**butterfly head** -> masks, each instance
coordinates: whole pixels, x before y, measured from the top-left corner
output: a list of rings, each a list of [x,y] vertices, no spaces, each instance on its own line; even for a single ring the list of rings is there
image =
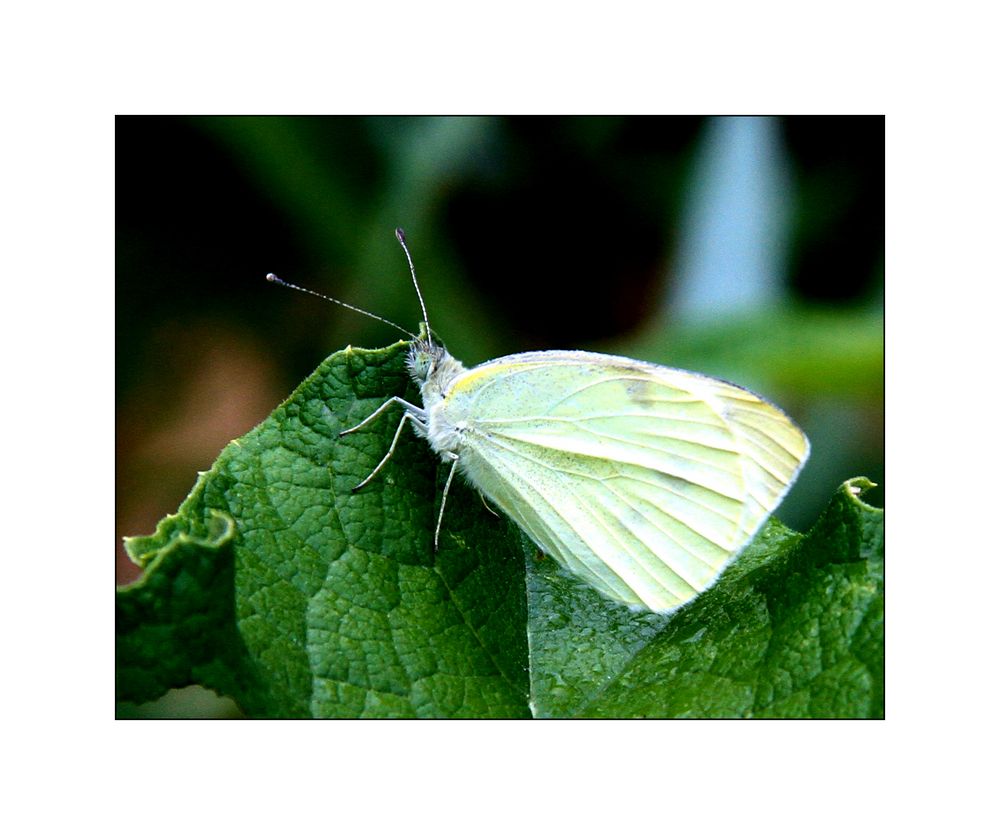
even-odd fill
[[[443,346],[434,343],[428,338],[421,338],[412,342],[406,362],[407,369],[411,377],[420,388],[424,403],[427,408],[441,398],[445,390],[451,381],[465,370],[461,363],[454,359]]]
[[[428,380],[442,359],[447,353],[444,348],[433,343],[428,339],[417,339],[411,345],[406,363],[409,374],[416,383],[421,386]]]

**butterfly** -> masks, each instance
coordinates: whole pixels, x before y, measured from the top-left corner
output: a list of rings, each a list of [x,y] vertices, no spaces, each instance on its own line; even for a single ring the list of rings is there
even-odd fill
[[[423,313],[423,332],[411,342],[406,367],[420,390],[422,406],[394,396],[341,436],[364,428],[394,407],[403,411],[388,452],[356,489],[365,487],[389,461],[407,422],[449,468],[434,536],[436,548],[448,493],[456,472],[517,524],[540,549],[606,597],[639,610],[670,613],[711,586],[781,502],[809,455],[809,439],[780,409],[750,391],[715,378],[624,357],[581,351],[541,351],[508,355],[467,369],[431,337],[427,314],[403,231],[395,231],[405,253]]]

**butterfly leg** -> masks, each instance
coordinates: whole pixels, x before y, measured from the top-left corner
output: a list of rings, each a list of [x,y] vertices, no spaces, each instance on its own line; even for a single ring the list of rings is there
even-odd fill
[[[427,414],[425,410],[420,408],[397,396],[394,396],[386,401],[367,417],[358,424],[350,429],[344,430],[339,433],[341,437],[347,434],[357,431],[373,421],[391,406],[397,403],[403,406],[405,413],[415,419],[420,429],[426,429],[426,424]]]
[[[486,509],[493,515],[498,518],[502,518],[489,504],[486,500],[485,496],[480,494],[481,501]]]
[[[441,507],[439,513],[434,538],[434,547],[435,553],[438,549],[439,535],[442,523],[446,500],[455,471],[459,457],[456,453],[446,453],[451,457],[452,465],[447,478],[442,497]]]
[[[388,451],[371,473],[359,484],[352,488],[352,492],[356,492],[368,484],[378,473],[392,456],[403,429],[404,424],[409,420],[413,422],[422,428],[421,420],[409,411],[405,411],[399,423]]]

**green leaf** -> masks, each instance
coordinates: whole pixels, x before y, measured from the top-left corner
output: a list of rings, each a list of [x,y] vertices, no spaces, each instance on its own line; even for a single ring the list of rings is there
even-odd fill
[[[492,514],[473,490],[456,480],[451,489],[437,553],[431,545],[445,473],[426,443],[406,428],[389,463],[363,490],[351,490],[373,470],[391,445],[400,410],[387,413],[356,433],[339,437],[395,394],[416,403],[418,395],[405,371],[404,342],[379,351],[347,349],[331,356],[262,425],[227,446],[209,472],[203,473],[176,515],[165,518],[152,536],[127,539],[127,551],[145,570],[140,581],[117,592],[117,683],[119,701],[141,702],[195,682],[230,696],[251,716],[555,716],[882,715],[882,514],[856,499],[863,480],[844,485],[810,535],[803,537],[772,521],[713,588],[671,618],[631,611],[604,599],[537,553],[511,523]]]
[[[713,587],[671,617],[632,612],[605,599],[576,579],[556,569],[550,560],[528,559],[529,623],[533,711],[538,716],[654,716],[677,717],[790,716],[817,717],[883,715],[883,511],[859,502],[858,493],[873,485],[866,479],[854,479],[843,485],[813,529],[804,538],[772,519]]]
[[[249,714],[279,716],[511,716],[527,715],[524,571],[518,543],[497,533],[506,529],[464,485],[453,488],[440,549],[434,554],[432,539],[439,486],[435,456],[408,430],[402,434],[391,464],[365,489],[352,492],[387,451],[398,420],[389,416],[354,434],[338,437],[393,395],[417,398],[404,369],[405,345],[378,351],[347,349],[332,356],[261,425],[225,449],[209,473],[205,473],[175,516],[164,519],[152,537],[126,540],[129,555],[147,569],[141,581],[118,592],[118,697],[132,702],[153,698],[168,688],[200,683],[233,697]]]

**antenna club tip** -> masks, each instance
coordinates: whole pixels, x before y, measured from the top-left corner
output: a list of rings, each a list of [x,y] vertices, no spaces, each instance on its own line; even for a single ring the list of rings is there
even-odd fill
[[[395,228],[395,235],[397,239],[401,244],[405,244],[405,231],[400,227]]]
[[[266,276],[266,280],[270,282],[275,282],[279,283],[282,281],[273,273],[268,273]]]

